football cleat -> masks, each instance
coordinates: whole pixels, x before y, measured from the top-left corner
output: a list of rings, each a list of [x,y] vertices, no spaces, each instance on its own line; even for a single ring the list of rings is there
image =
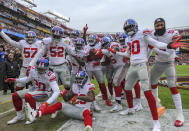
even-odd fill
[[[51,118],[53,119],[56,118],[56,117],[58,113],[58,111],[56,111],[56,112],[51,114]]]
[[[25,124],[28,125],[33,123],[34,122],[28,121],[26,121]]]
[[[96,102],[96,101],[93,102],[94,110],[94,111],[99,112],[101,111],[101,109],[97,103]]]
[[[93,131],[92,127],[88,125],[86,126],[84,131]]]
[[[25,108],[26,112],[26,116],[29,120],[30,122],[34,122],[36,118],[37,114],[37,112],[33,109],[31,107],[29,103],[26,103]]]
[[[16,116],[11,120],[6,123],[9,125],[13,124],[17,123],[17,122],[25,119],[25,115],[23,114],[21,115],[17,116],[19,115]]]
[[[151,131],[161,131],[160,128],[161,127],[159,122],[155,123],[157,124],[154,123],[153,130]]]
[[[123,108],[121,104],[116,103],[115,106],[109,111],[113,113],[114,112],[118,112],[122,110]]]
[[[133,115],[135,112],[134,108],[129,108],[125,110],[120,112],[119,114],[122,115]]]
[[[184,118],[182,110],[177,110],[177,114],[175,123],[173,124],[177,127],[179,127],[183,126],[184,122]]]
[[[110,99],[107,99],[105,100],[107,105],[109,106],[113,106],[112,103],[108,100]]]
[[[137,103],[136,105],[135,103],[134,109],[135,111],[139,111],[143,109],[142,105],[140,104],[142,103]]]

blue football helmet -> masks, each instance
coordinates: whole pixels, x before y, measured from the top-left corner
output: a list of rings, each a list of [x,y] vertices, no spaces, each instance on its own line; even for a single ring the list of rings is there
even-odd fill
[[[117,31],[115,34],[115,40],[118,40],[120,35],[119,31],[118,33]]]
[[[36,40],[36,33],[32,31],[27,31],[25,35],[25,39],[27,43],[31,44],[35,42]]]
[[[36,63],[36,66],[38,74],[42,74],[46,73],[46,72],[49,68],[49,60],[47,58],[43,57],[39,59],[38,59]]]
[[[89,35],[89,36],[87,41],[90,46],[93,46],[97,44],[98,40],[98,36],[96,34],[93,34]]]
[[[75,39],[75,46],[76,50],[82,50],[85,44],[84,39],[82,38],[79,38]]]
[[[119,41],[120,43],[124,43],[126,38],[127,37],[125,33],[121,33],[119,36]]]
[[[81,34],[80,34],[79,30],[74,30],[71,32],[71,36],[70,37],[75,39],[79,37],[80,37]]]
[[[54,26],[51,31],[52,33],[52,37],[53,41],[58,42],[60,42],[63,36],[64,31],[63,28],[62,28],[59,26]]]
[[[112,35],[108,34],[105,35],[105,36],[110,38],[111,43],[113,40],[113,39]]]
[[[76,74],[75,79],[75,83],[77,83],[80,87],[84,87],[82,86],[87,82],[88,78],[88,77],[85,71],[81,70],[83,71],[80,71]]]
[[[133,36],[138,30],[138,25],[136,21],[132,19],[127,19],[124,24],[123,29],[126,35],[131,36]]]
[[[110,38],[108,37],[103,37],[102,40],[102,49],[107,48],[108,48],[111,42]]]

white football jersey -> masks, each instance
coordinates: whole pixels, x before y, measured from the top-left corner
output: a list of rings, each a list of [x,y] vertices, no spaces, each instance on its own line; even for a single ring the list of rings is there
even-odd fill
[[[51,88],[53,88],[49,86],[49,83],[55,81],[56,81],[56,77],[54,73],[50,71],[48,71],[44,74],[43,75],[39,75],[35,67],[32,67],[29,75],[29,79],[34,81],[34,87],[38,88],[38,90],[43,91],[51,91]]]
[[[0,34],[4,40],[8,43],[9,43],[13,46],[22,50],[23,60],[23,65],[21,66],[25,67],[29,67],[28,66],[30,62],[38,52],[39,50],[42,46],[43,45],[41,41],[39,40],[37,40],[32,44],[27,43],[25,40],[21,40],[18,42],[17,42],[13,40],[2,31],[1,30]]]
[[[84,86],[82,88],[80,87],[75,83],[74,82],[72,86],[72,90],[74,94],[74,95],[81,96],[87,96],[88,92],[95,89],[95,88],[94,84],[90,83],[91,82],[86,82]],[[79,99],[77,99],[76,102],[76,106],[79,107],[90,109],[92,102],[86,102]]]
[[[130,55],[130,63],[132,64],[136,64],[146,62],[148,61],[148,44],[144,39],[145,33],[144,35],[143,31],[139,31],[132,37],[128,36],[125,40],[125,42],[128,46],[127,49],[127,53],[131,54]],[[129,49],[129,53],[128,51]]]
[[[159,51],[157,49],[157,53],[155,49],[154,51],[156,52],[155,59],[157,61],[163,62],[174,61],[176,54],[175,50],[173,49],[166,49]],[[158,41],[163,42],[169,44],[171,41],[172,43],[173,37],[174,37],[179,35],[178,31],[167,29],[165,33],[161,36],[155,36],[154,33],[155,31],[152,32],[152,38]],[[168,54],[166,55],[165,57],[164,52]],[[161,55],[161,51],[163,51],[162,53]]]
[[[98,60],[92,60],[92,58],[88,58],[86,66],[87,71],[95,71],[103,69],[102,68],[101,63],[100,65],[100,59]],[[95,49],[101,49],[101,43],[100,42],[98,43],[94,46],[87,45],[86,48],[86,55],[89,55],[89,51],[94,48]],[[98,63],[99,63],[98,65],[94,65],[94,64]]]
[[[125,65],[124,58],[123,56],[119,56],[115,54],[110,53],[113,54],[109,57],[111,61],[112,66],[115,68],[119,66],[121,66]],[[121,43],[113,42],[112,42],[110,46],[110,48],[114,48],[112,49],[117,48],[121,51],[122,47],[120,44]]]
[[[42,42],[39,40],[35,40],[37,41],[32,44],[28,44],[25,40],[21,40],[19,41],[20,45],[21,49],[22,49],[23,59],[23,67],[28,67],[28,66],[31,61],[35,56],[39,50],[42,46]]]
[[[59,65],[64,63],[68,61],[65,59],[65,55],[66,51],[69,47],[67,43],[66,45],[64,38],[63,37],[61,41],[57,43],[53,42],[52,38],[50,37],[46,38],[43,39],[44,45],[47,45],[47,48],[46,48],[49,59],[49,64],[52,65]]]

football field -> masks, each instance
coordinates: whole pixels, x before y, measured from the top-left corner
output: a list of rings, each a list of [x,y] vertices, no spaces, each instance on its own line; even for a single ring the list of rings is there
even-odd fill
[[[16,114],[16,112],[15,111],[11,111],[13,110],[13,106],[11,100],[11,96],[9,93],[9,97],[6,99],[8,100],[0,101],[0,130],[3,131],[54,131],[60,128],[65,122],[69,120],[69,118],[65,117],[60,111],[58,115],[55,119],[51,119],[49,115],[38,119],[33,123],[29,125],[25,125],[25,120],[23,121],[21,121],[16,124],[11,125],[7,125],[7,121],[8,121],[13,118]],[[164,87],[159,87],[159,96],[163,105],[167,108],[173,109],[175,108],[173,103],[171,94],[168,88]],[[185,90],[179,89],[182,98],[183,108],[185,109],[189,109],[189,105],[188,101],[189,97],[189,90]],[[187,65],[183,65],[185,66],[177,66],[177,72],[178,76],[189,76],[189,66]],[[96,89],[96,94],[99,92],[96,81],[94,80],[93,82],[97,88]],[[2,92],[0,92],[0,97],[4,97],[2,94]],[[62,98],[59,98],[59,101],[62,101]],[[185,119],[189,119],[189,118],[185,118]]]

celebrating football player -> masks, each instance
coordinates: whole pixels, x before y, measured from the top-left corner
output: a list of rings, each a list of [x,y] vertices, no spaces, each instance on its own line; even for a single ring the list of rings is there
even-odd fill
[[[13,119],[7,122],[9,124],[13,124],[21,120],[25,120],[25,116],[23,112],[23,106],[22,108],[23,102],[22,104],[22,99],[25,99],[25,102],[29,103],[32,108],[35,109],[36,109],[36,101],[39,102],[45,102],[39,108],[39,110],[41,110],[48,107],[48,105],[53,103],[56,100],[60,93],[58,85],[56,81],[56,77],[54,73],[48,70],[49,64],[49,63],[48,59],[44,58],[45,57],[38,59],[37,64],[36,62],[36,67],[32,67],[31,69],[28,77],[19,78],[17,79],[13,78],[9,78],[4,81],[7,82],[13,82],[22,83],[24,84],[30,81],[34,81],[34,84],[32,88],[21,90],[16,92],[12,94],[12,98],[13,104],[17,114]]]
[[[176,107],[177,113],[176,120],[174,124],[176,126],[182,126],[184,122],[184,118],[183,114],[182,107],[181,97],[178,90],[176,86],[176,70],[175,61],[176,53],[174,49],[167,49],[161,50],[157,48],[153,48],[156,54],[155,57],[156,62],[155,63],[152,67],[151,72],[151,82],[152,92],[158,103],[157,105],[160,105],[160,101],[158,97],[158,90],[157,85],[158,81],[163,73],[164,72],[167,77],[168,87],[169,87],[172,94],[172,97]],[[152,33],[152,37],[157,40],[168,44],[171,42],[173,42],[180,37],[178,32],[174,30],[168,29],[166,29],[165,20],[162,18],[157,18],[154,23],[155,30]]]
[[[66,116],[76,119],[84,120],[85,127],[85,131],[93,131],[92,126],[92,113],[90,110],[91,104],[95,98],[94,91],[95,88],[93,84],[89,82],[88,81],[88,77],[85,71],[80,71],[76,74],[75,79],[71,89],[69,91],[65,90],[62,93],[63,99],[70,103],[63,102],[59,102],[53,105],[43,109],[39,111],[37,111],[30,106],[32,105],[28,104],[26,106],[27,114],[26,114],[30,121],[33,122],[35,119],[44,115],[51,114],[57,111],[57,110],[61,110]]]

